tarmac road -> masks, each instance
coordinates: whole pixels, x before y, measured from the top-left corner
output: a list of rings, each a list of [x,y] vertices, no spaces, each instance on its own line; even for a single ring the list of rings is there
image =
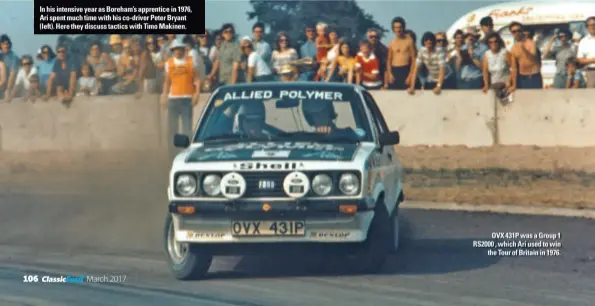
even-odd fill
[[[563,218],[414,210],[404,210],[402,226],[406,239],[399,254],[391,258],[380,275],[341,275],[336,267],[317,271],[312,258],[295,258],[290,254],[285,258],[217,258],[210,280],[183,283],[174,279],[166,268],[161,242],[164,206],[159,207],[154,196],[125,193],[121,191],[102,196],[59,193],[34,194],[30,193],[0,195],[0,305],[312,305],[504,305],[592,305],[595,299],[595,223],[590,220]],[[510,257],[488,256],[486,249],[472,248],[473,239],[491,240],[491,232],[533,232],[562,233],[561,255],[552,257]],[[81,274],[90,275],[117,274],[127,276],[123,284],[75,284],[23,283],[24,275],[53,276]]]
[[[491,306],[514,305],[592,305],[595,300],[595,222],[585,219],[413,210],[402,210],[402,232],[406,238],[398,255],[390,258],[380,275],[340,275],[340,269],[329,264],[323,271],[314,256],[303,257],[290,254],[285,258],[216,258],[210,279],[204,281],[182,282],[175,280],[166,266],[163,248],[163,224],[166,210],[165,181],[166,166],[150,160],[132,162],[122,157],[121,162],[108,169],[95,158],[88,160],[96,166],[80,169],[58,167],[57,171],[17,166],[0,186],[0,306],[27,305],[282,305],[343,305],[421,305]],[[493,232],[533,232],[562,233],[561,255],[553,257],[510,257],[488,256],[486,249],[472,248],[473,240],[490,240]],[[24,275],[52,276],[79,275],[83,274],[97,276],[108,274],[126,275],[126,280],[121,284],[77,284],[23,283]]]

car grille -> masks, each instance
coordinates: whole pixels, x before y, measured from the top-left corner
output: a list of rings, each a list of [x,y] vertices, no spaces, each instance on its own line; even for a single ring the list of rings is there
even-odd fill
[[[287,196],[283,189],[283,182],[286,176],[289,172],[282,171],[284,172],[244,172],[240,174],[245,178],[246,184],[246,192],[244,197],[248,198],[263,197],[287,197]],[[274,182],[274,188],[260,188],[260,181]]]

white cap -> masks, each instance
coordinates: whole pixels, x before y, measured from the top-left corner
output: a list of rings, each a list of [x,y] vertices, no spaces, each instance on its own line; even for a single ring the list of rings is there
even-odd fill
[[[252,42],[252,39],[248,36],[243,36],[240,41],[245,41]]]
[[[170,47],[168,48],[171,50],[178,48],[184,48],[187,46],[184,43],[178,40],[174,40]]]

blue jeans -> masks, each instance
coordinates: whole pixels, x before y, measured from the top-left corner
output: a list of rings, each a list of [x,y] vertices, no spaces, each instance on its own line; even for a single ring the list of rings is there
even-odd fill
[[[456,75],[453,73],[446,77],[445,78],[444,83],[442,87],[442,89],[456,89],[458,88]]]
[[[329,78],[329,82],[342,82],[341,78],[338,74],[339,69],[335,69],[335,70],[330,79]],[[331,72],[331,70],[329,69],[327,69],[327,77]]]
[[[554,88],[561,89],[566,88],[566,85],[567,75],[564,73],[557,72],[554,76],[553,85],[552,87]]]
[[[536,74],[524,76],[525,75],[519,75],[517,81],[517,88],[520,89],[543,89],[543,80],[541,74],[542,73],[536,73]]]
[[[307,71],[300,73],[298,80],[301,81],[313,81],[315,76],[316,76],[316,71]]]
[[[470,89],[468,90],[475,89],[482,89],[483,87],[483,78],[479,77],[480,78],[466,79],[459,79],[457,86],[457,89]]]

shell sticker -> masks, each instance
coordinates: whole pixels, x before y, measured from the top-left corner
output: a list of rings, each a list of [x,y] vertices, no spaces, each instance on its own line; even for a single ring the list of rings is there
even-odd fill
[[[221,106],[224,102],[224,100],[222,99],[217,99],[219,100],[215,100],[214,105],[216,107],[217,107]]]

